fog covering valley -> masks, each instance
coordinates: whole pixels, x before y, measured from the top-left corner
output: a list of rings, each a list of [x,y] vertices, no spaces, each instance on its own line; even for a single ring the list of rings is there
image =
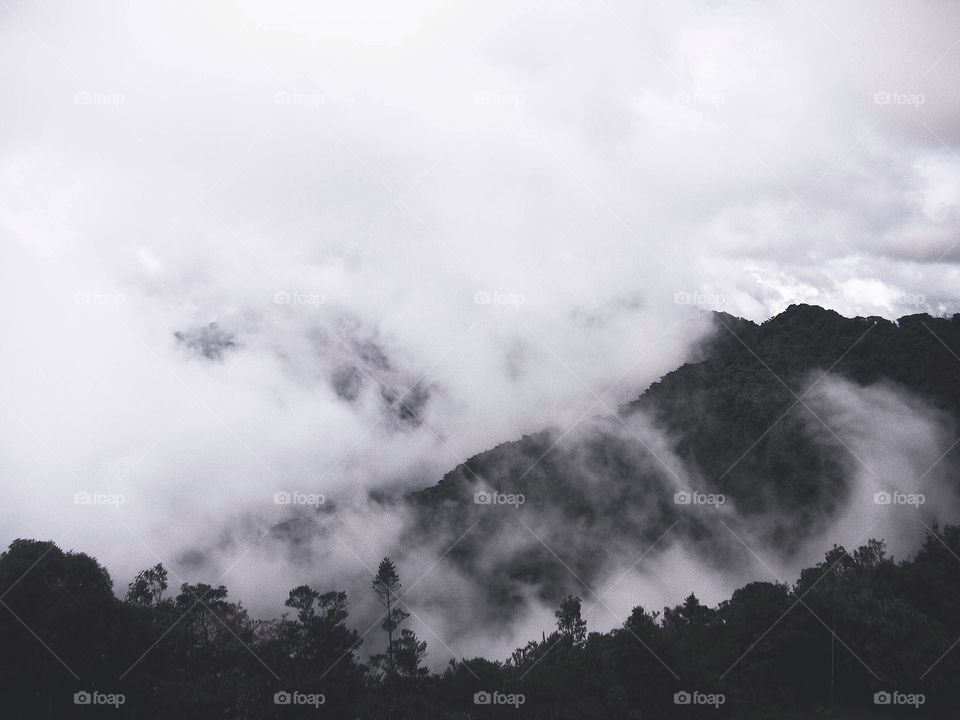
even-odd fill
[[[878,317],[847,318],[815,306],[795,305],[760,325],[723,313],[695,310],[689,324],[700,331],[687,362],[651,384],[637,398],[615,407],[600,398],[565,427],[551,426],[506,441],[456,462],[451,439],[433,434],[434,462],[418,462],[393,478],[383,467],[363,484],[330,476],[362,472],[382,458],[345,455],[331,473],[292,481],[276,475],[255,492],[238,486],[218,517],[184,523],[184,533],[166,536],[166,557],[142,538],[137,495],[120,485],[92,492],[122,497],[120,504],[78,505],[75,513],[94,513],[99,533],[127,532],[130,541],[115,545],[117,592],[121,592],[133,572],[161,561],[179,582],[221,582],[258,617],[276,617],[290,588],[300,584],[346,591],[356,627],[375,627],[382,612],[368,588],[378,558],[389,555],[410,583],[404,600],[415,614],[409,622],[421,637],[435,640],[427,664],[439,671],[451,660],[475,654],[505,658],[520,644],[551,630],[555,606],[568,594],[581,595],[590,630],[605,631],[620,626],[637,604],[653,609],[677,604],[693,591],[704,603],[719,603],[749,581],[789,582],[838,542],[853,547],[870,538],[883,538],[896,558],[912,556],[932,527],[958,521],[956,465],[960,365],[949,350],[960,341],[957,320],[914,315],[891,321]],[[321,328],[305,339],[316,356],[315,380],[348,409],[368,403],[388,448],[424,441],[426,416],[442,390],[403,372],[381,346],[367,337],[341,347]],[[216,324],[171,339],[204,366],[220,371],[245,345]],[[190,494],[202,498],[212,482],[195,477]],[[902,504],[879,502],[877,493],[900,493]],[[175,513],[178,503],[168,496],[166,508]],[[139,509],[156,514],[165,505]]]
[[[960,368],[938,338],[956,345],[958,321],[911,315],[895,323],[877,317],[848,319],[812,306],[795,306],[760,326],[723,314],[714,316],[715,330],[704,338],[695,360],[668,374],[614,414],[592,414],[571,429],[549,428],[480,452],[444,475],[437,485],[404,494],[374,491],[360,507],[306,509],[270,532],[270,541],[289,545],[289,557],[306,569],[334,561],[360,540],[355,530],[370,520],[399,528],[389,553],[418,585],[411,593],[425,634],[436,633],[446,645],[438,660],[444,663],[461,648],[485,647],[485,652],[507,656],[519,637],[531,638],[551,627],[553,609],[568,592],[582,595],[592,630],[619,626],[637,603],[654,608],[675,604],[694,591],[704,600],[716,603],[750,580],[789,581],[838,542],[853,546],[869,538],[883,538],[896,557],[914,554],[930,527],[957,521],[956,447]],[[876,493],[923,494],[922,505],[878,505]],[[368,575],[358,552],[353,595],[363,596]],[[685,503],[677,494],[700,493],[704,505]],[[349,587],[350,570],[333,585]]]

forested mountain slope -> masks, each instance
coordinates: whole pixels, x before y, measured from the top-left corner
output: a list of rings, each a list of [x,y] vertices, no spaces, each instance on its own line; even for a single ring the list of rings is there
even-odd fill
[[[893,322],[880,318],[846,318],[823,308],[798,304],[760,325],[716,312],[716,332],[700,349],[698,358],[661,378],[614,417],[595,417],[570,430],[548,429],[480,453],[447,474],[437,485],[409,497],[419,517],[409,532],[411,542],[435,542],[442,548],[464,535],[448,555],[469,574],[479,577],[495,603],[519,601],[531,582],[543,598],[554,601],[569,589],[572,573],[589,584],[612,557],[644,550],[682,519],[671,533],[672,541],[685,541],[713,563],[727,563],[730,535],[718,524],[723,521],[787,555],[826,527],[844,506],[863,458],[855,454],[821,409],[829,380],[841,378],[862,387],[883,386],[927,407],[939,425],[950,427],[960,415],[960,315],[947,319],[915,314]],[[714,513],[675,502],[675,492],[686,490],[725,495],[726,504]],[[508,494],[504,505],[476,503],[475,494],[487,490]],[[509,505],[509,495],[523,496],[523,505]],[[560,547],[566,568],[551,557]],[[941,462],[950,468],[956,451]]]

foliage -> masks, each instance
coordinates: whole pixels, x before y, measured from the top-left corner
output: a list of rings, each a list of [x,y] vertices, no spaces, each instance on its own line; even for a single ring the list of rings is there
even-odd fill
[[[794,586],[753,581],[713,608],[692,595],[659,613],[637,606],[620,627],[606,633],[587,633],[579,598],[569,595],[556,611],[557,631],[517,649],[507,661],[453,660],[442,674],[430,674],[423,665],[427,646],[408,628],[394,640],[394,672],[385,672],[386,655],[374,655],[365,666],[356,655],[361,637],[349,626],[346,594],[302,585],[291,590],[286,605],[294,615],[270,621],[253,621],[222,585],[183,584],[175,599],[161,597],[165,569],[158,565],[138,575],[123,601],[113,596],[109,575],[92,557],[63,551],[51,542],[16,540],[0,558],[0,689],[5,699],[5,717],[98,717],[72,702],[73,692],[94,689],[125,694],[125,703],[108,716],[119,718],[260,718],[319,717],[315,707],[275,704],[274,694],[285,691],[323,694],[323,717],[374,718],[688,718],[692,708],[674,703],[675,692],[722,693],[726,701],[708,714],[714,718],[878,717],[873,694],[886,690],[925,694],[925,703],[911,717],[949,717],[960,700],[960,687],[952,680],[960,670],[960,652],[951,652],[960,628],[960,527],[932,528],[915,558],[898,562],[888,556],[883,542],[872,540],[851,552],[837,545],[817,564],[801,571]],[[505,702],[477,704],[484,692]]]

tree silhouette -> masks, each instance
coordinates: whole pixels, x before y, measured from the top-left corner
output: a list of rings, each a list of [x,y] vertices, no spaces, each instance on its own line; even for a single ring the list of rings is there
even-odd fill
[[[399,675],[408,679],[415,679],[425,677],[428,673],[428,669],[421,666],[422,662],[426,655],[426,642],[419,641],[414,631],[407,629],[402,629],[400,638],[396,642],[396,670]]]
[[[143,607],[151,607],[159,605],[163,599],[163,593],[168,589],[168,573],[161,563],[159,563],[151,568],[139,572],[133,581],[129,584],[126,599],[132,605]]]
[[[560,607],[555,613],[558,632],[569,639],[576,646],[583,646],[586,640],[586,621],[581,618],[581,598],[570,594],[561,603]]]
[[[848,552],[837,545],[815,566],[801,570],[796,585],[751,582],[715,607],[702,604],[694,594],[659,614],[637,606],[619,629],[587,635],[579,597],[567,596],[556,613],[557,631],[514,652],[510,661],[459,660],[438,676],[422,666],[427,646],[409,629],[399,630],[400,581],[394,564],[386,559],[373,584],[394,622],[386,624],[391,653],[376,655],[365,666],[354,657],[360,635],[347,625],[346,593],[319,591],[305,584],[292,589],[286,603],[293,617],[252,621],[239,603],[230,602],[225,586],[184,585],[176,598],[163,599],[160,565],[138,574],[122,602],[113,596],[108,573],[90,556],[60,550],[54,543],[17,539],[0,558],[0,691],[5,717],[65,720],[106,716],[73,704],[76,691],[94,688],[125,693],[126,703],[109,714],[118,720],[206,720],[212,716],[272,720],[317,716],[314,706],[290,707],[274,702],[279,689],[324,694],[323,716],[340,720],[420,719],[457,720],[479,716],[473,698],[484,689],[525,696],[519,711],[511,706],[483,709],[483,716],[540,720],[591,720],[693,717],[673,702],[674,694],[689,687],[723,694],[726,702],[711,717],[786,720],[821,716],[831,706],[832,717],[877,717],[873,696],[894,687],[926,698],[914,717],[953,718],[960,699],[960,654],[952,652],[960,628],[960,527],[930,529],[925,543],[913,560],[893,561],[878,540]]]
[[[387,672],[393,676],[396,672],[393,633],[410,614],[397,606],[398,600],[398,593],[401,587],[401,583],[395,566],[389,557],[385,557],[380,564],[372,586],[379,600],[386,610],[385,616],[381,627],[387,632],[388,638],[387,659],[388,657]]]

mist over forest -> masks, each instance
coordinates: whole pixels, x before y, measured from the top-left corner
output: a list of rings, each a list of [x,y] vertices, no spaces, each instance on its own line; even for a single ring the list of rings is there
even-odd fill
[[[398,494],[372,489],[364,506],[339,506],[320,494],[281,493],[274,499],[290,516],[268,526],[259,539],[305,571],[273,616],[254,616],[221,578],[191,584],[159,562],[138,572],[124,591],[94,557],[51,541],[16,539],[0,558],[0,598],[10,614],[0,621],[4,641],[3,692],[19,717],[78,717],[90,712],[120,717],[314,717],[317,711],[333,717],[687,717],[692,710],[718,717],[792,717],[907,709],[927,717],[950,717],[956,702],[949,638],[957,631],[960,579],[956,429],[960,391],[960,317],[850,318],[814,306],[796,305],[760,325],[720,312],[690,361],[670,372],[613,414],[592,416],[572,433],[550,428],[484,451],[449,471],[433,486]],[[373,516],[398,528],[392,555],[370,565],[340,535]],[[338,545],[350,551],[367,573],[338,572],[326,553]],[[82,505],[123,506],[120,497],[86,495]],[[397,418],[413,412],[395,397]]]

